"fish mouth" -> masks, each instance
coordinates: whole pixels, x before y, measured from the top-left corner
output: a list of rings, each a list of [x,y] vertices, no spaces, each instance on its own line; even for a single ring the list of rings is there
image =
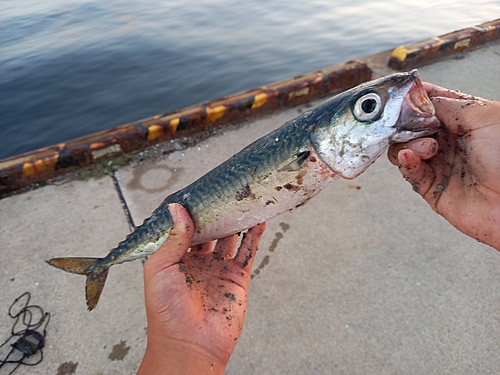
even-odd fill
[[[435,114],[435,109],[425,90],[421,81],[417,70],[410,71],[410,87],[403,100],[399,116],[394,126],[400,133],[419,133],[418,136],[429,135],[439,131],[440,123]],[[412,138],[416,137],[414,134]]]

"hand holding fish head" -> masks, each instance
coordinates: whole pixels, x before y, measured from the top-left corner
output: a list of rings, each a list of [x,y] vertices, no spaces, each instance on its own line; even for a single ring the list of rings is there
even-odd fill
[[[311,133],[311,140],[317,152],[329,167],[339,175],[347,179],[355,178],[368,168],[386,149],[390,143],[407,141],[435,133],[439,130],[439,122],[434,115],[434,107],[423,88],[417,70],[406,73],[399,73],[377,79],[351,89],[325,102],[321,106],[332,107],[331,112],[326,108],[322,108],[322,115]]]

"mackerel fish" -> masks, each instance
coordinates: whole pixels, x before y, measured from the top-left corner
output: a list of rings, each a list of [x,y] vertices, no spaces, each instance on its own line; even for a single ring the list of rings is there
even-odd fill
[[[92,310],[97,304],[111,266],[153,254],[168,238],[173,222],[167,205],[178,202],[187,209],[195,225],[195,233],[192,241],[194,245],[221,238],[248,229],[281,213],[302,205],[337,178],[353,179],[366,170],[387,148],[391,142],[403,142],[438,132],[439,122],[434,115],[434,108],[423,88],[417,70],[405,73],[397,73],[365,83],[332,97],[316,107],[307,111],[251,144],[235,155],[188,186],[168,196],[148,218],[103,258],[52,258],[48,263],[65,271],[86,276],[86,298],[88,309]]]

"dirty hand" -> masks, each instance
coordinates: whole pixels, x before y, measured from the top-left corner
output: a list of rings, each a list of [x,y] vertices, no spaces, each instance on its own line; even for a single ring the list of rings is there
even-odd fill
[[[441,215],[462,232],[500,251],[500,102],[486,100],[426,83],[423,85],[435,107],[436,114],[443,126],[441,131],[433,138],[423,138],[391,146],[388,153],[389,158],[392,163],[399,166],[400,171],[418,193],[427,201],[434,211]]]
[[[250,229],[244,238],[236,254],[238,235],[234,235],[218,240],[213,250],[211,242],[196,246],[187,252],[193,236],[194,226],[186,210],[181,205],[173,204],[169,206],[174,222],[174,226],[167,240],[156,253],[149,258],[144,267],[145,295],[148,326],[148,342],[146,352],[137,374],[223,374],[243,327],[251,268],[260,239],[265,229],[265,223]]]

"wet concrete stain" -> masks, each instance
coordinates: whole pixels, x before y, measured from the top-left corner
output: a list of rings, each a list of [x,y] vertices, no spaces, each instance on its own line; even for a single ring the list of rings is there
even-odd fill
[[[275,233],[275,237],[273,240],[269,249],[270,252],[274,252],[279,242],[283,237],[283,233],[279,232],[277,232]]]
[[[108,357],[111,361],[120,360],[120,361],[124,359],[124,358],[128,353],[131,347],[130,346],[126,346],[126,341],[122,341],[118,344],[114,345],[112,351],[109,355]]]
[[[284,222],[280,222],[279,225],[281,227],[282,231],[278,232],[275,233],[275,237],[272,242],[269,248],[269,252],[271,253],[275,251],[277,247],[280,240],[284,237],[284,233],[288,231],[290,229],[290,225]],[[269,264],[270,260],[270,256],[266,255],[263,259],[259,265],[253,272],[251,275],[252,280],[255,276],[256,276],[260,274],[263,269]]]
[[[284,232],[288,231],[288,230],[290,227],[290,225],[286,223],[282,222],[280,223],[279,224],[283,231]]]
[[[74,374],[78,365],[78,363],[74,363],[70,361],[68,362],[66,362],[60,365],[56,374],[57,375],[69,375]]]
[[[257,275],[259,275],[263,268],[269,264],[270,256],[268,255],[266,255],[263,259],[261,263],[258,267],[258,268],[254,270],[254,272],[251,276],[251,278],[253,278]]]
[[[163,192],[170,189],[179,179],[184,172],[184,168],[172,168],[166,165],[155,165],[152,169],[149,164],[145,163],[135,167],[132,171],[132,179],[127,183],[126,188],[132,190],[140,190],[149,193],[156,193]],[[143,184],[142,180],[145,174],[158,169],[160,174],[162,170],[168,172],[168,176],[165,180],[165,184],[154,188],[147,187]]]

